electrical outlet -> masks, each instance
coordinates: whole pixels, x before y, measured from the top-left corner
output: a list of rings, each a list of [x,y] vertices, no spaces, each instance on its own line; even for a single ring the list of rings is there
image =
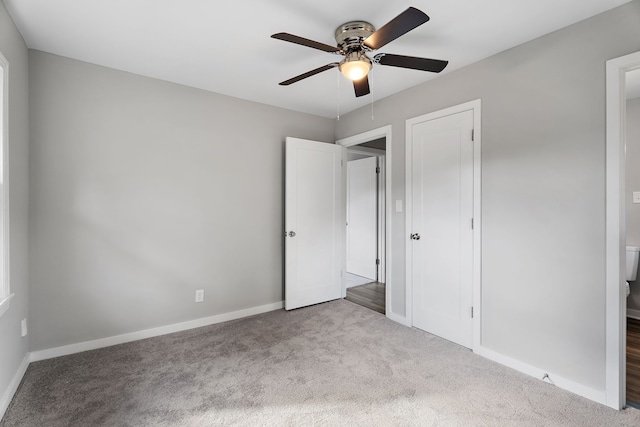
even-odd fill
[[[21,336],[24,337],[26,336],[28,332],[27,327],[27,320],[26,318],[21,321]]]
[[[195,302],[198,303],[204,302],[204,290],[200,289],[202,290],[196,290],[195,297]]]

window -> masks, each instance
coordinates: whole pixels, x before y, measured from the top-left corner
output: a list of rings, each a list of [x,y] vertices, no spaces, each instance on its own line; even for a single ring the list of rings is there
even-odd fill
[[[4,56],[0,52],[0,317],[9,307],[9,301],[12,296],[9,285],[8,240],[9,240],[7,223],[9,211],[8,206],[8,164],[7,160],[8,148],[8,73],[8,63]]]

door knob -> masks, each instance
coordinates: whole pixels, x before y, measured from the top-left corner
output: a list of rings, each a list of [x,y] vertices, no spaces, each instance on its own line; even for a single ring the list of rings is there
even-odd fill
[[[413,240],[420,240],[420,235],[418,233],[414,233],[410,235],[410,238]]]
[[[296,235],[297,234],[293,231],[290,231],[289,233],[289,237],[295,237]]]

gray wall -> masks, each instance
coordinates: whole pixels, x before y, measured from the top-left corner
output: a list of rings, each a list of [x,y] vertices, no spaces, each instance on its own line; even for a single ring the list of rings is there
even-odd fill
[[[385,137],[374,140],[366,142],[361,144],[359,144],[359,146],[373,148],[381,150],[386,150],[386,137]]]
[[[598,390],[605,389],[605,261],[605,60],[640,50],[640,1],[634,1],[621,7],[537,39],[374,104],[375,122],[371,121],[370,107],[343,116],[337,124],[336,137],[343,138],[388,124],[393,126],[393,199],[404,199],[405,166],[405,120],[478,98],[482,98],[482,345],[489,349]],[[409,232],[405,227],[404,214],[393,213],[393,312],[405,314],[405,239]],[[413,71],[397,70],[398,75]]]
[[[4,395],[11,380],[15,374],[28,349],[28,338],[20,338],[20,321],[28,316],[28,228],[27,223],[28,213],[28,57],[26,45],[5,8],[4,3],[0,1],[0,50],[9,62],[9,141],[10,225],[10,275],[11,292],[15,294],[9,310],[0,317],[0,398]]]
[[[404,120],[480,97],[483,102],[483,234],[482,249],[483,285],[482,342],[485,347],[597,389],[604,389],[604,204],[605,60],[640,50],[640,1],[634,2],[375,103],[375,122],[366,108],[342,117],[339,122],[248,102],[38,52],[30,52],[31,208],[31,350],[36,350],[95,339],[274,302],[282,300],[282,249],[283,137],[290,136],[330,141],[341,138],[392,123],[393,127],[393,200],[404,199]],[[26,316],[27,109],[26,50],[3,6],[0,10],[0,48],[12,63],[12,285],[17,295],[8,314],[0,318],[0,358],[10,362],[0,367],[0,392],[5,387],[27,349],[19,336],[19,320]],[[393,313],[404,315],[405,215],[393,212]],[[206,303],[194,304],[194,290],[206,289]]]
[[[640,246],[640,204],[632,204],[632,193],[635,191],[640,191],[640,97],[627,101],[627,114],[626,119],[627,127],[626,150],[626,181],[625,185],[626,191],[626,207],[627,245]],[[630,309],[640,311],[640,279],[630,284],[631,293],[627,300],[627,307]]]
[[[31,350],[40,350],[283,301],[283,177],[284,137],[289,136],[333,142],[334,128],[333,120],[276,108],[109,69],[37,51],[30,51],[31,128],[31,210],[32,236],[31,291],[32,333]],[[194,304],[195,289],[204,289],[206,300],[201,304]]]
[[[369,157],[373,157],[370,155],[362,154],[350,152],[351,151],[347,150],[347,160],[348,162],[356,160],[358,160]]]

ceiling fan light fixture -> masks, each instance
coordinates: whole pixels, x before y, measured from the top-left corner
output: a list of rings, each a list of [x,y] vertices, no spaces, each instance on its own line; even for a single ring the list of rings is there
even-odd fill
[[[340,71],[347,79],[352,80],[356,98],[370,94],[370,88],[368,76],[373,64],[389,66],[438,73],[442,71],[447,65],[448,61],[402,55],[379,53],[372,58],[367,57],[368,53],[377,50],[428,21],[429,17],[423,12],[413,7],[409,7],[379,29],[365,21],[349,21],[339,26],[335,32],[336,47],[284,32],[273,34],[273,38],[327,52],[345,56],[342,61],[327,64],[279,83],[284,87],[333,68],[338,67]]]
[[[347,55],[345,59],[339,64],[339,68],[342,74],[347,78],[353,81],[359,80],[367,76],[372,66],[371,60],[365,55],[358,52],[354,52]]]

